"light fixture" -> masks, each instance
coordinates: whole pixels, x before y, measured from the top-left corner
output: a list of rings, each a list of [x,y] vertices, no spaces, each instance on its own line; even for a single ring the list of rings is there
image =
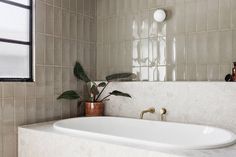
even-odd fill
[[[158,22],[163,22],[166,18],[166,13],[164,9],[157,9],[154,13],[154,19]]]

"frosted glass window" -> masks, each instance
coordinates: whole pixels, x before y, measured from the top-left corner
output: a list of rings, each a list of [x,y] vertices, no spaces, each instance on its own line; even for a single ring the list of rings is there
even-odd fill
[[[0,26],[0,81],[27,81],[32,82],[33,80],[32,62],[33,40],[33,25],[32,20],[33,22],[32,12],[33,14],[32,5],[32,0],[3,0],[5,1],[0,0],[0,21],[1,19]]]
[[[21,4],[25,5],[29,5],[29,0],[9,0],[9,1]]]
[[[29,76],[29,46],[27,45],[16,44],[0,42],[0,77],[3,78],[28,78]]]
[[[0,1],[0,22],[1,20],[0,27],[0,38],[5,38],[9,39],[25,41],[29,41],[29,26],[30,28],[29,21],[29,9],[27,9],[20,7],[12,5],[10,5],[6,3],[1,3]]]

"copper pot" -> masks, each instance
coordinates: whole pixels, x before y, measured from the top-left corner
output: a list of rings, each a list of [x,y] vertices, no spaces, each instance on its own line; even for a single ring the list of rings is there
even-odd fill
[[[88,116],[103,116],[104,114],[104,103],[102,102],[85,102],[85,115]]]

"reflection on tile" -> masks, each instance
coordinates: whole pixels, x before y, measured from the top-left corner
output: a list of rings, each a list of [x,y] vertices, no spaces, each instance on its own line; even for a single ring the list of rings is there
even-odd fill
[[[235,31],[232,32],[232,28],[236,26],[236,15],[235,11],[236,3],[231,0],[152,0],[139,0],[138,2],[134,0],[127,1],[123,0],[97,0],[97,40],[99,52],[102,56],[97,57],[97,72],[99,79],[104,78],[106,73],[114,73],[124,71],[134,71],[139,74],[139,79],[148,80],[174,80],[178,81],[189,80],[193,81],[196,80],[224,80],[223,75],[215,76],[221,74],[213,65],[223,66],[231,64],[232,61],[236,60],[236,55],[233,53],[236,49],[233,43],[236,38]],[[167,13],[167,17],[166,21],[159,23],[154,20],[153,15],[157,8],[164,8]],[[108,54],[103,50],[104,46],[109,47],[109,52],[107,66],[99,62],[104,54]],[[131,42],[130,50],[126,51],[123,45],[124,42]],[[129,61],[123,56],[130,56],[133,58]],[[148,68],[148,73],[143,71]],[[118,64],[117,59],[122,60]],[[167,67],[164,71],[161,67]],[[88,27],[88,23],[83,26]],[[153,72],[156,76],[151,76]],[[162,70],[164,74],[160,74]]]
[[[167,70],[166,77],[167,81],[176,81],[177,74],[177,70],[176,66],[170,65],[168,67],[167,65]]]
[[[167,69],[166,66],[158,66],[157,69],[157,77],[158,81],[166,81],[166,73]]]
[[[148,67],[141,67],[140,74],[140,80],[144,81],[148,81],[149,77],[148,72]]]
[[[182,64],[178,65],[177,66],[177,71],[176,80],[181,81],[186,81],[187,79],[186,80],[187,76],[187,66],[184,64],[180,65]]]

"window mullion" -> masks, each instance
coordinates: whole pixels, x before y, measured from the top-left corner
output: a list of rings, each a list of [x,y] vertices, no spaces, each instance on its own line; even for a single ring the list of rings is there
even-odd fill
[[[6,0],[0,0],[0,2],[5,3],[11,5],[12,5],[23,8],[28,9],[32,8],[30,7],[32,6],[29,6],[22,4],[10,1]]]

